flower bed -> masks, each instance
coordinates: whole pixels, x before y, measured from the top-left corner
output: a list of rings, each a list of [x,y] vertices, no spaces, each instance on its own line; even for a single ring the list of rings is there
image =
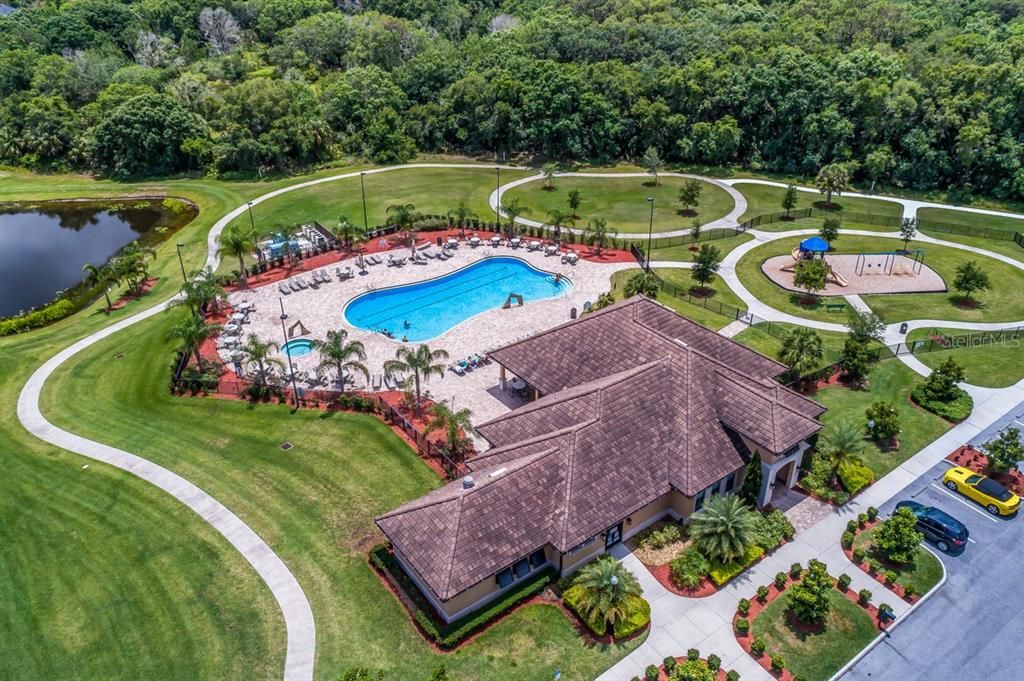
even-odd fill
[[[733,633],[741,647],[767,671],[781,681],[793,681],[796,677],[795,673],[784,663],[781,670],[773,668],[773,656],[778,663],[784,661],[777,656],[781,653],[768,647],[758,653],[754,651],[757,634],[757,619],[774,602],[785,595],[788,588],[800,579],[785,574],[785,580],[762,587],[759,591],[764,594],[764,598],[753,598],[749,600],[749,608],[744,616],[738,611],[733,618]],[[842,598],[854,604],[869,619],[872,626],[871,636],[859,647],[858,651],[874,637],[876,631],[884,629],[890,622],[880,620],[878,609],[873,605],[860,602],[858,593],[841,589],[837,580],[832,599]],[[828,635],[829,629],[818,630],[797,624],[789,624],[798,629],[799,641],[805,642],[815,635]],[[809,681],[825,681],[831,674],[818,679],[813,676],[801,674],[799,678],[805,678]],[[837,639],[848,640],[845,629]],[[854,611],[848,606],[844,606],[843,610],[852,615]],[[775,616],[777,608],[772,608],[768,615]],[[867,634],[866,626],[860,626],[861,633]],[[830,651],[823,649],[819,652],[822,657]],[[846,659],[852,659],[855,651]],[[822,639],[827,644],[834,642]],[[741,631],[746,626],[746,631]]]
[[[721,660],[714,655],[710,656],[716,660],[713,665],[708,658],[697,657],[693,658],[689,656],[666,658],[658,668],[657,681],[672,681],[672,671],[685,665],[692,665],[699,669],[703,668],[713,671],[715,681],[731,681],[739,678],[738,673],[726,670],[720,666]],[[695,648],[689,652],[699,654]]]
[[[946,457],[950,461],[961,467],[967,468],[977,473],[990,477],[1006,487],[1019,496],[1024,496],[1024,475],[1014,468],[1005,474],[995,473],[989,466],[988,458],[984,453],[970,445],[963,445]]]
[[[914,580],[921,571],[916,563],[909,570],[907,565],[894,564],[887,561],[881,556],[874,553],[871,538],[873,532],[881,525],[881,521],[876,518],[857,527],[853,533],[853,542],[848,546],[843,542],[843,552],[853,564],[908,603],[914,603],[935,586],[941,578],[941,565],[938,566],[937,576],[933,578],[925,576],[922,588],[908,588],[908,582],[919,580]],[[938,564],[938,560],[924,549],[918,548],[919,561]],[[887,580],[887,571],[896,575],[896,581]],[[872,563],[877,563],[878,569],[872,570]]]

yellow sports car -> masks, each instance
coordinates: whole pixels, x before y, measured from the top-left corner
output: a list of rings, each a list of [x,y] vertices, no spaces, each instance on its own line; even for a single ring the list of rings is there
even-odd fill
[[[994,480],[963,467],[953,467],[946,472],[943,479],[944,485],[951,490],[959,493],[975,501],[985,507],[991,514],[1007,516],[1015,513],[1019,510],[1022,499]]]

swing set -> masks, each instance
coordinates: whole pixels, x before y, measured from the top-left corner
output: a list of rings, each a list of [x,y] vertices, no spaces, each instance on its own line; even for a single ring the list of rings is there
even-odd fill
[[[864,253],[858,254],[855,266],[855,274],[859,276],[878,274],[891,275],[920,274],[924,263],[924,252],[921,248],[908,251],[895,251],[872,253]],[[898,256],[903,256],[912,261],[908,264],[897,263]]]

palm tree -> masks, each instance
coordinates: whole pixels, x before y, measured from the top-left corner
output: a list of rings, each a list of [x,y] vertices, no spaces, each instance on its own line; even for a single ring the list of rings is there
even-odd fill
[[[366,360],[366,354],[363,344],[358,341],[347,341],[347,331],[343,330],[337,331],[328,331],[326,340],[316,342],[316,346],[322,359],[316,368],[319,376],[326,370],[334,370],[337,375],[337,381],[341,388],[344,393],[343,371],[347,370],[359,372],[369,381],[369,369],[361,362]]]
[[[223,288],[218,282],[215,275],[211,269],[207,268],[194,274],[192,278],[184,283],[181,288],[181,295],[169,302],[168,309],[181,306],[188,306],[197,317],[201,317],[203,306],[213,303],[216,307],[216,303],[226,300],[226,293]]]
[[[652,299],[656,298],[660,287],[658,279],[654,273],[642,271],[637,271],[630,275],[626,282],[624,289],[624,293],[627,298],[637,295],[643,295]]]
[[[255,251],[257,244],[256,234],[252,229],[235,228],[223,231],[218,238],[218,255],[230,255],[238,258],[241,281],[247,286],[247,269],[245,263],[245,256]]]
[[[517,234],[520,228],[516,221],[518,217],[529,214],[530,210],[528,207],[521,205],[519,198],[515,198],[502,204],[501,209],[509,218],[508,229],[508,237],[511,238]]]
[[[248,362],[256,368],[255,375],[256,384],[262,386],[266,383],[267,373],[271,367],[275,367],[284,370],[284,362],[272,354],[278,351],[280,346],[272,341],[263,341],[254,334],[250,334],[245,343],[239,348]]]
[[[407,245],[411,245],[409,241],[413,224],[416,220],[417,214],[415,210],[415,205],[410,202],[405,204],[394,204],[387,207],[386,211],[390,223],[396,225],[403,232]]]
[[[599,559],[581,568],[574,582],[574,587],[582,587],[581,596],[576,607],[590,618],[599,619],[605,622],[607,628],[614,629],[615,624],[631,616],[630,601],[644,592],[635,576],[618,561],[606,556]]]
[[[557,164],[553,163],[545,163],[541,169],[542,177],[543,175],[545,189],[550,190],[554,189],[554,178],[558,168]]]
[[[443,377],[446,365],[439,363],[450,358],[445,350],[432,350],[425,344],[419,346],[414,350],[404,347],[397,348],[396,359],[386,361],[383,368],[386,375],[391,378],[398,372],[411,372],[414,377],[416,404],[419,405],[421,401],[421,380],[426,380],[432,375]]]
[[[202,342],[219,332],[221,329],[220,325],[206,323],[203,319],[189,315],[169,330],[166,336],[167,340],[180,339],[182,343],[184,351],[194,355],[197,365],[197,369],[202,370],[202,358],[199,350]]]
[[[547,213],[550,221],[550,225],[554,230],[554,239],[556,243],[560,242],[561,232],[563,227],[575,225],[575,221],[570,213],[555,209]]]
[[[815,368],[824,356],[824,348],[822,339],[814,330],[806,327],[795,327],[787,333],[783,339],[779,354],[780,359],[794,371],[798,374],[802,374]]]
[[[831,457],[833,468],[830,482],[835,486],[839,467],[844,461],[853,460],[859,460],[859,455],[864,451],[864,434],[860,427],[849,421],[840,421],[819,437],[818,450]]]
[[[109,287],[115,280],[114,272],[109,264],[105,264],[98,266],[87,262],[83,269],[87,276],[85,281],[88,286],[102,286],[104,295],[106,300],[106,311],[109,312],[112,306],[109,294]]]
[[[133,241],[124,248],[119,255],[112,260],[112,267],[121,279],[126,281],[132,291],[137,291],[148,277],[148,268],[147,257],[156,258],[156,251],[151,247],[142,247],[137,241]]]
[[[697,549],[710,559],[728,563],[734,562],[742,557],[753,543],[753,535],[755,524],[755,514],[737,495],[730,494],[722,496],[713,496],[705,502],[704,507],[692,516],[689,531]]]
[[[348,220],[346,216],[342,215],[339,218],[338,226],[331,230],[335,237],[341,240],[345,248],[350,251],[354,248],[355,244],[365,239],[365,235],[364,230]]]
[[[473,434],[475,431],[471,423],[472,411],[465,407],[455,412],[446,402],[434,404],[430,411],[432,417],[425,427],[424,434],[428,434],[436,430],[443,430],[445,434],[446,445],[454,460],[456,459],[465,441],[464,434]]]
[[[458,225],[462,231],[464,236],[465,225],[468,220],[473,219],[477,219],[478,215],[470,210],[464,201],[460,201],[457,207],[453,210],[448,212],[448,216],[449,220]]]
[[[584,231],[587,240],[591,245],[596,247],[597,254],[600,254],[602,249],[609,238],[613,239],[617,236],[617,232],[612,228],[608,227],[607,222],[601,218],[595,218],[589,221]]]

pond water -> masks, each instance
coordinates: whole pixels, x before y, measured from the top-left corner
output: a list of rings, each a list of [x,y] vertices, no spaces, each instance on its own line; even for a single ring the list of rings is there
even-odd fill
[[[147,234],[155,227],[173,220],[173,213],[162,208],[159,201],[123,207],[98,206],[94,204],[52,203],[42,207],[0,209],[0,318],[50,302],[61,291],[76,286],[84,278],[83,267],[86,263],[102,264],[127,244]]]

